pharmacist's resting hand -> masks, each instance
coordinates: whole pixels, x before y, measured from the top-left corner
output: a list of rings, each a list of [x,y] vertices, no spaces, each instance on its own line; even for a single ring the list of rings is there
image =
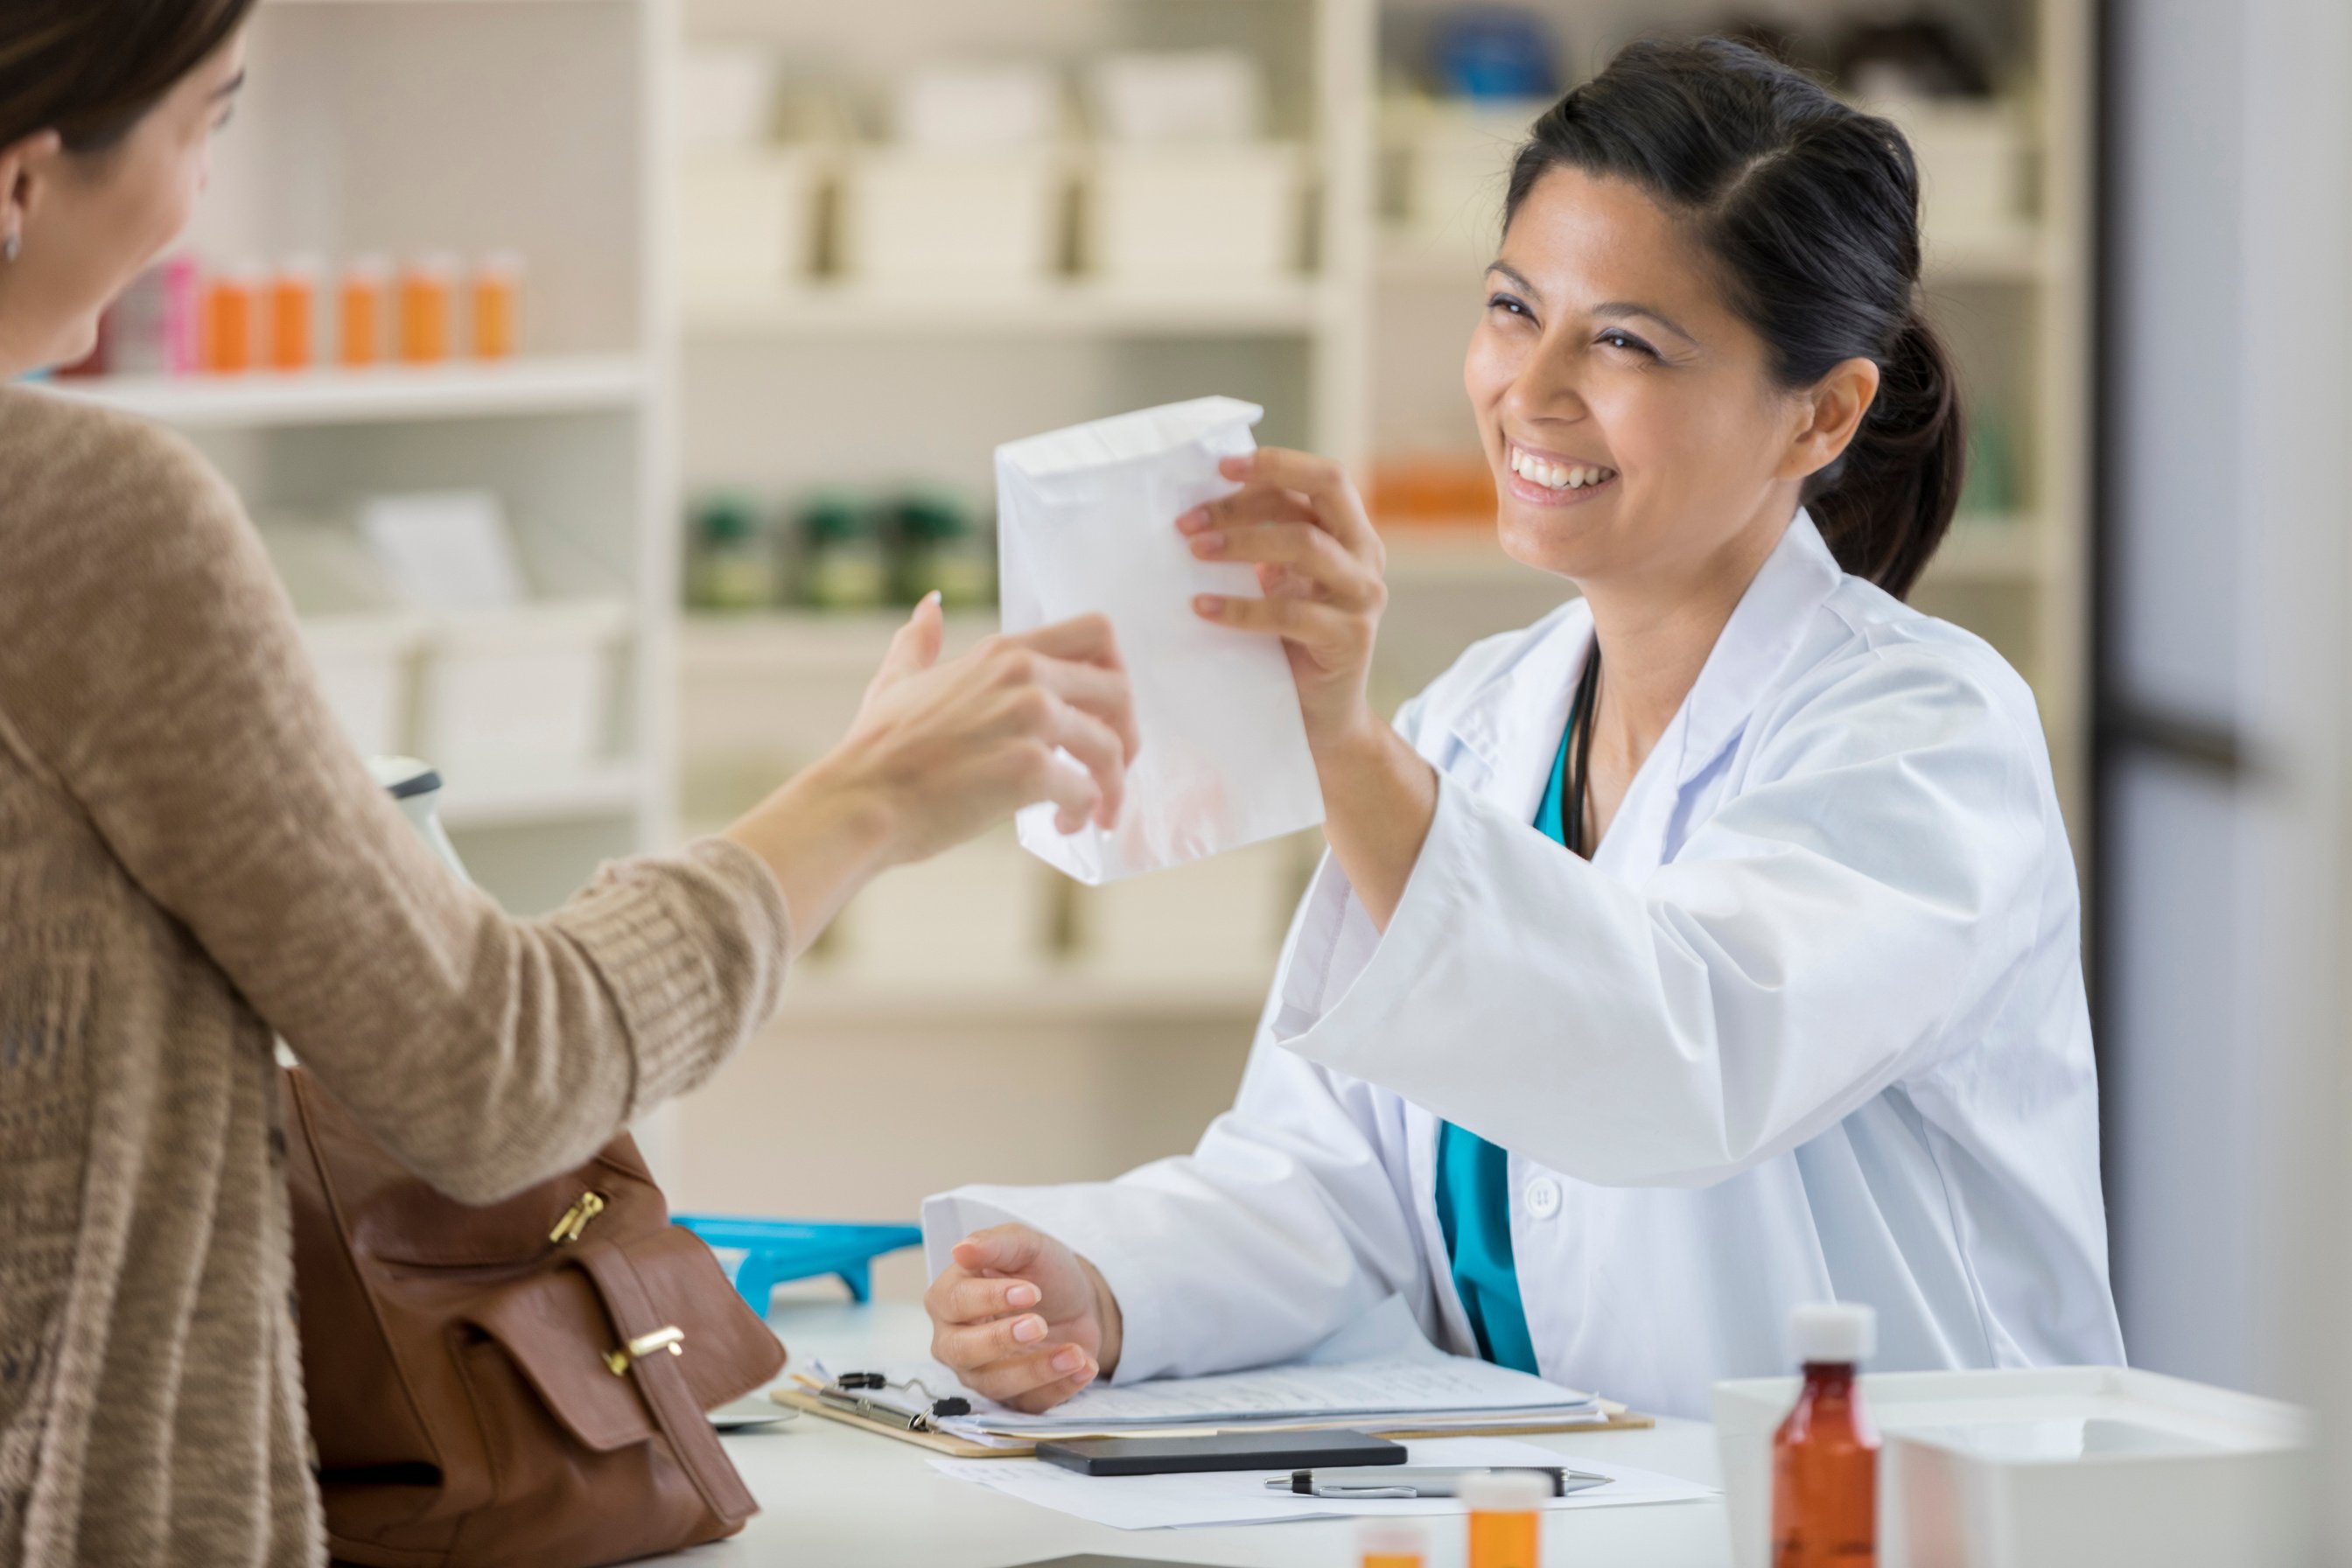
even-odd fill
[[[1093,1266],[1063,1243],[1024,1225],[1008,1224],[975,1232],[952,1248],[953,1262],[932,1281],[924,1300],[934,1326],[933,1358],[948,1367],[964,1385],[999,1403],[1033,1415],[1055,1405],[1117,1368],[1122,1321],[1116,1299]]]
[[[1338,463],[1306,453],[1271,447],[1223,460],[1221,474],[1242,484],[1240,491],[1185,513],[1177,522],[1196,559],[1252,563],[1264,597],[1202,595],[1194,600],[1195,614],[1218,624],[1279,637],[1289,658],[1310,743],[1319,751],[1382,726],[1368,700],[1367,679],[1381,616],[1387,602],[1384,550],[1353,484]]]

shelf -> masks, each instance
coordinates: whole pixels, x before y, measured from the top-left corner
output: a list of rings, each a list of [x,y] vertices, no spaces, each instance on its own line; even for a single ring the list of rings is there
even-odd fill
[[[1121,978],[1042,964],[1020,973],[959,984],[919,975],[865,975],[812,965],[786,983],[782,1012],[786,1020],[835,1025],[1013,1024],[1064,1022],[1194,1020],[1247,1023],[1265,1005],[1266,981],[1262,977],[1214,976],[1193,979]]]
[[[2060,260],[2055,247],[2038,230],[2021,226],[2014,231],[1947,235],[1928,234],[1924,242],[1923,268],[1929,285],[2003,283],[2032,286],[2056,276]]]
[[[279,427],[398,422],[625,409],[635,406],[646,395],[648,379],[642,361],[631,355],[537,356],[495,364],[466,363],[427,367],[388,366],[361,370],[325,369],[299,373],[257,372],[235,375],[130,376],[68,380],[47,384],[59,393],[187,428]],[[359,4],[363,0],[305,0],[309,3]],[[471,3],[467,0],[431,0],[442,4]]]
[[[803,670],[831,668],[872,672],[908,612],[896,609],[847,612],[783,609],[740,614],[689,613],[680,626],[680,664],[699,675],[762,675],[782,668]],[[992,607],[954,610],[948,615],[943,656],[951,657],[999,629],[999,612]]]
[[[1306,336],[1335,318],[1332,290],[1314,279],[1173,289],[1083,282],[1064,282],[1023,289],[955,291],[836,284],[688,299],[682,311],[688,337],[705,342],[730,337],[829,337],[1094,335],[1153,337]]]
[[[635,812],[645,796],[644,777],[633,763],[612,763],[568,777],[525,781],[488,781],[471,784],[461,772],[448,775],[439,812],[445,826],[456,831],[622,816]]]
[[[1957,520],[1922,576],[1927,584],[1985,585],[2030,584],[2039,580],[2044,568],[2036,527],[2031,519],[1970,516]]]

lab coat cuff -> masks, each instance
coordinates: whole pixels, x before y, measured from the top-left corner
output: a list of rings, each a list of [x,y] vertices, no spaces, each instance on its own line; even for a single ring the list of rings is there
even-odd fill
[[[1049,1188],[969,1187],[926,1198],[921,1214],[928,1277],[934,1279],[953,1263],[950,1248],[971,1232],[1007,1223],[1024,1224],[1063,1242],[1097,1268],[1118,1305],[1122,1326],[1121,1360],[1108,1382],[1125,1385],[1166,1373],[1174,1361],[1165,1332],[1164,1288],[1142,1255],[1117,1239],[1113,1206],[1104,1200],[1110,1188],[1098,1184]]]
[[[1392,1021],[1406,1008],[1436,957],[1466,929],[1475,906],[1457,869],[1465,862],[1461,845],[1475,827],[1464,820],[1473,798],[1464,786],[1441,772],[1437,804],[1428,835],[1384,933],[1373,925],[1335,858],[1328,858],[1309,895],[1313,908],[1269,1028],[1276,1042],[1341,1071],[1352,1070],[1336,1053],[1313,1049],[1308,1039],[1349,1018]]]

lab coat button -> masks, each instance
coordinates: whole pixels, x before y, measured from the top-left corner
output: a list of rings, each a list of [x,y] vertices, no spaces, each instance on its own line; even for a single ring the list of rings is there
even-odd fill
[[[1525,1202],[1529,1215],[1539,1220],[1549,1219],[1558,1213],[1561,1204],[1562,1193],[1558,1182],[1549,1177],[1538,1177],[1529,1182],[1525,1190]]]

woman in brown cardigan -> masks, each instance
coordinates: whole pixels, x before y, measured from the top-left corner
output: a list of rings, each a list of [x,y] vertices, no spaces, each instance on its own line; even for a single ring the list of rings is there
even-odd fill
[[[0,1563],[313,1563],[324,1555],[298,1378],[272,1033],[282,1034],[333,1095],[418,1173],[460,1199],[487,1202],[576,1164],[646,1109],[698,1083],[772,1013],[788,962],[876,870],[943,849],[1036,800],[1057,801],[1066,828],[1114,816],[1133,735],[1125,679],[1099,620],[1045,629],[941,666],[935,605],[902,631],[845,741],[721,837],[614,868],[547,920],[511,920],[438,863],[341,741],[299,644],[297,625],[235,497],[189,446],[144,424],[25,388],[0,387]],[[204,183],[206,149],[239,85],[247,0],[12,0],[0,9],[0,381],[87,353],[100,309],[180,231]]]

